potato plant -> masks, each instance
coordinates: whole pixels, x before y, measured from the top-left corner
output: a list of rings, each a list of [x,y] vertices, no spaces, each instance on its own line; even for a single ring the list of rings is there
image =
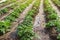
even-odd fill
[[[9,21],[0,21],[0,35],[2,35],[8,32],[11,24],[10,23]]]
[[[0,10],[0,17],[2,14],[6,14],[8,11],[8,9],[6,8],[2,10]]]
[[[52,0],[56,6],[58,6],[60,9],[60,0]]]

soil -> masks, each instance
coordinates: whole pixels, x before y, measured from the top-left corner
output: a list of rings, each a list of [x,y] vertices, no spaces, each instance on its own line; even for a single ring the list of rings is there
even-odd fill
[[[44,15],[45,17],[43,9],[43,0],[41,0],[41,2],[39,12],[35,19],[34,26],[34,31],[38,37],[34,37],[34,39],[32,40],[50,40],[49,36],[50,35],[44,32],[46,32],[45,29],[45,20]]]

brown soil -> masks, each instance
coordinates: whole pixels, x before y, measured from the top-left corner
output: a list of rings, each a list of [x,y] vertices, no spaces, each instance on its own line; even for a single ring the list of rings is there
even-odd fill
[[[34,26],[34,31],[38,37],[36,37],[32,40],[50,40],[49,36],[50,35],[44,32],[46,32],[45,29],[45,21],[43,8],[43,0],[41,0],[41,2],[39,12],[35,19]]]

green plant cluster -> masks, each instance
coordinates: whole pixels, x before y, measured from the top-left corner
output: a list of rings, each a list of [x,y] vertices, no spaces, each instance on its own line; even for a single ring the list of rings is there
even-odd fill
[[[0,35],[2,35],[8,32],[10,27],[9,28],[10,24],[9,21],[4,21],[6,22],[2,21],[0,23]]]
[[[59,7],[60,7],[60,0],[51,0]]]
[[[18,31],[18,35],[20,39],[21,40],[32,40],[34,35],[36,34],[33,32],[33,22],[35,15],[38,11],[37,8],[38,10],[40,2],[41,1],[37,0],[30,11],[29,11],[24,20],[22,24],[19,25],[17,31]],[[38,3],[38,4],[37,5],[37,3]]]
[[[0,17],[2,14],[6,14],[8,11],[8,9],[6,8],[2,10],[0,10]]]

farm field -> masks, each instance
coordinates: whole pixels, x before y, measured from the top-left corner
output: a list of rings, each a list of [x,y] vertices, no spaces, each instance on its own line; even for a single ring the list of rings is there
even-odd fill
[[[60,0],[0,0],[0,40],[60,40]]]

